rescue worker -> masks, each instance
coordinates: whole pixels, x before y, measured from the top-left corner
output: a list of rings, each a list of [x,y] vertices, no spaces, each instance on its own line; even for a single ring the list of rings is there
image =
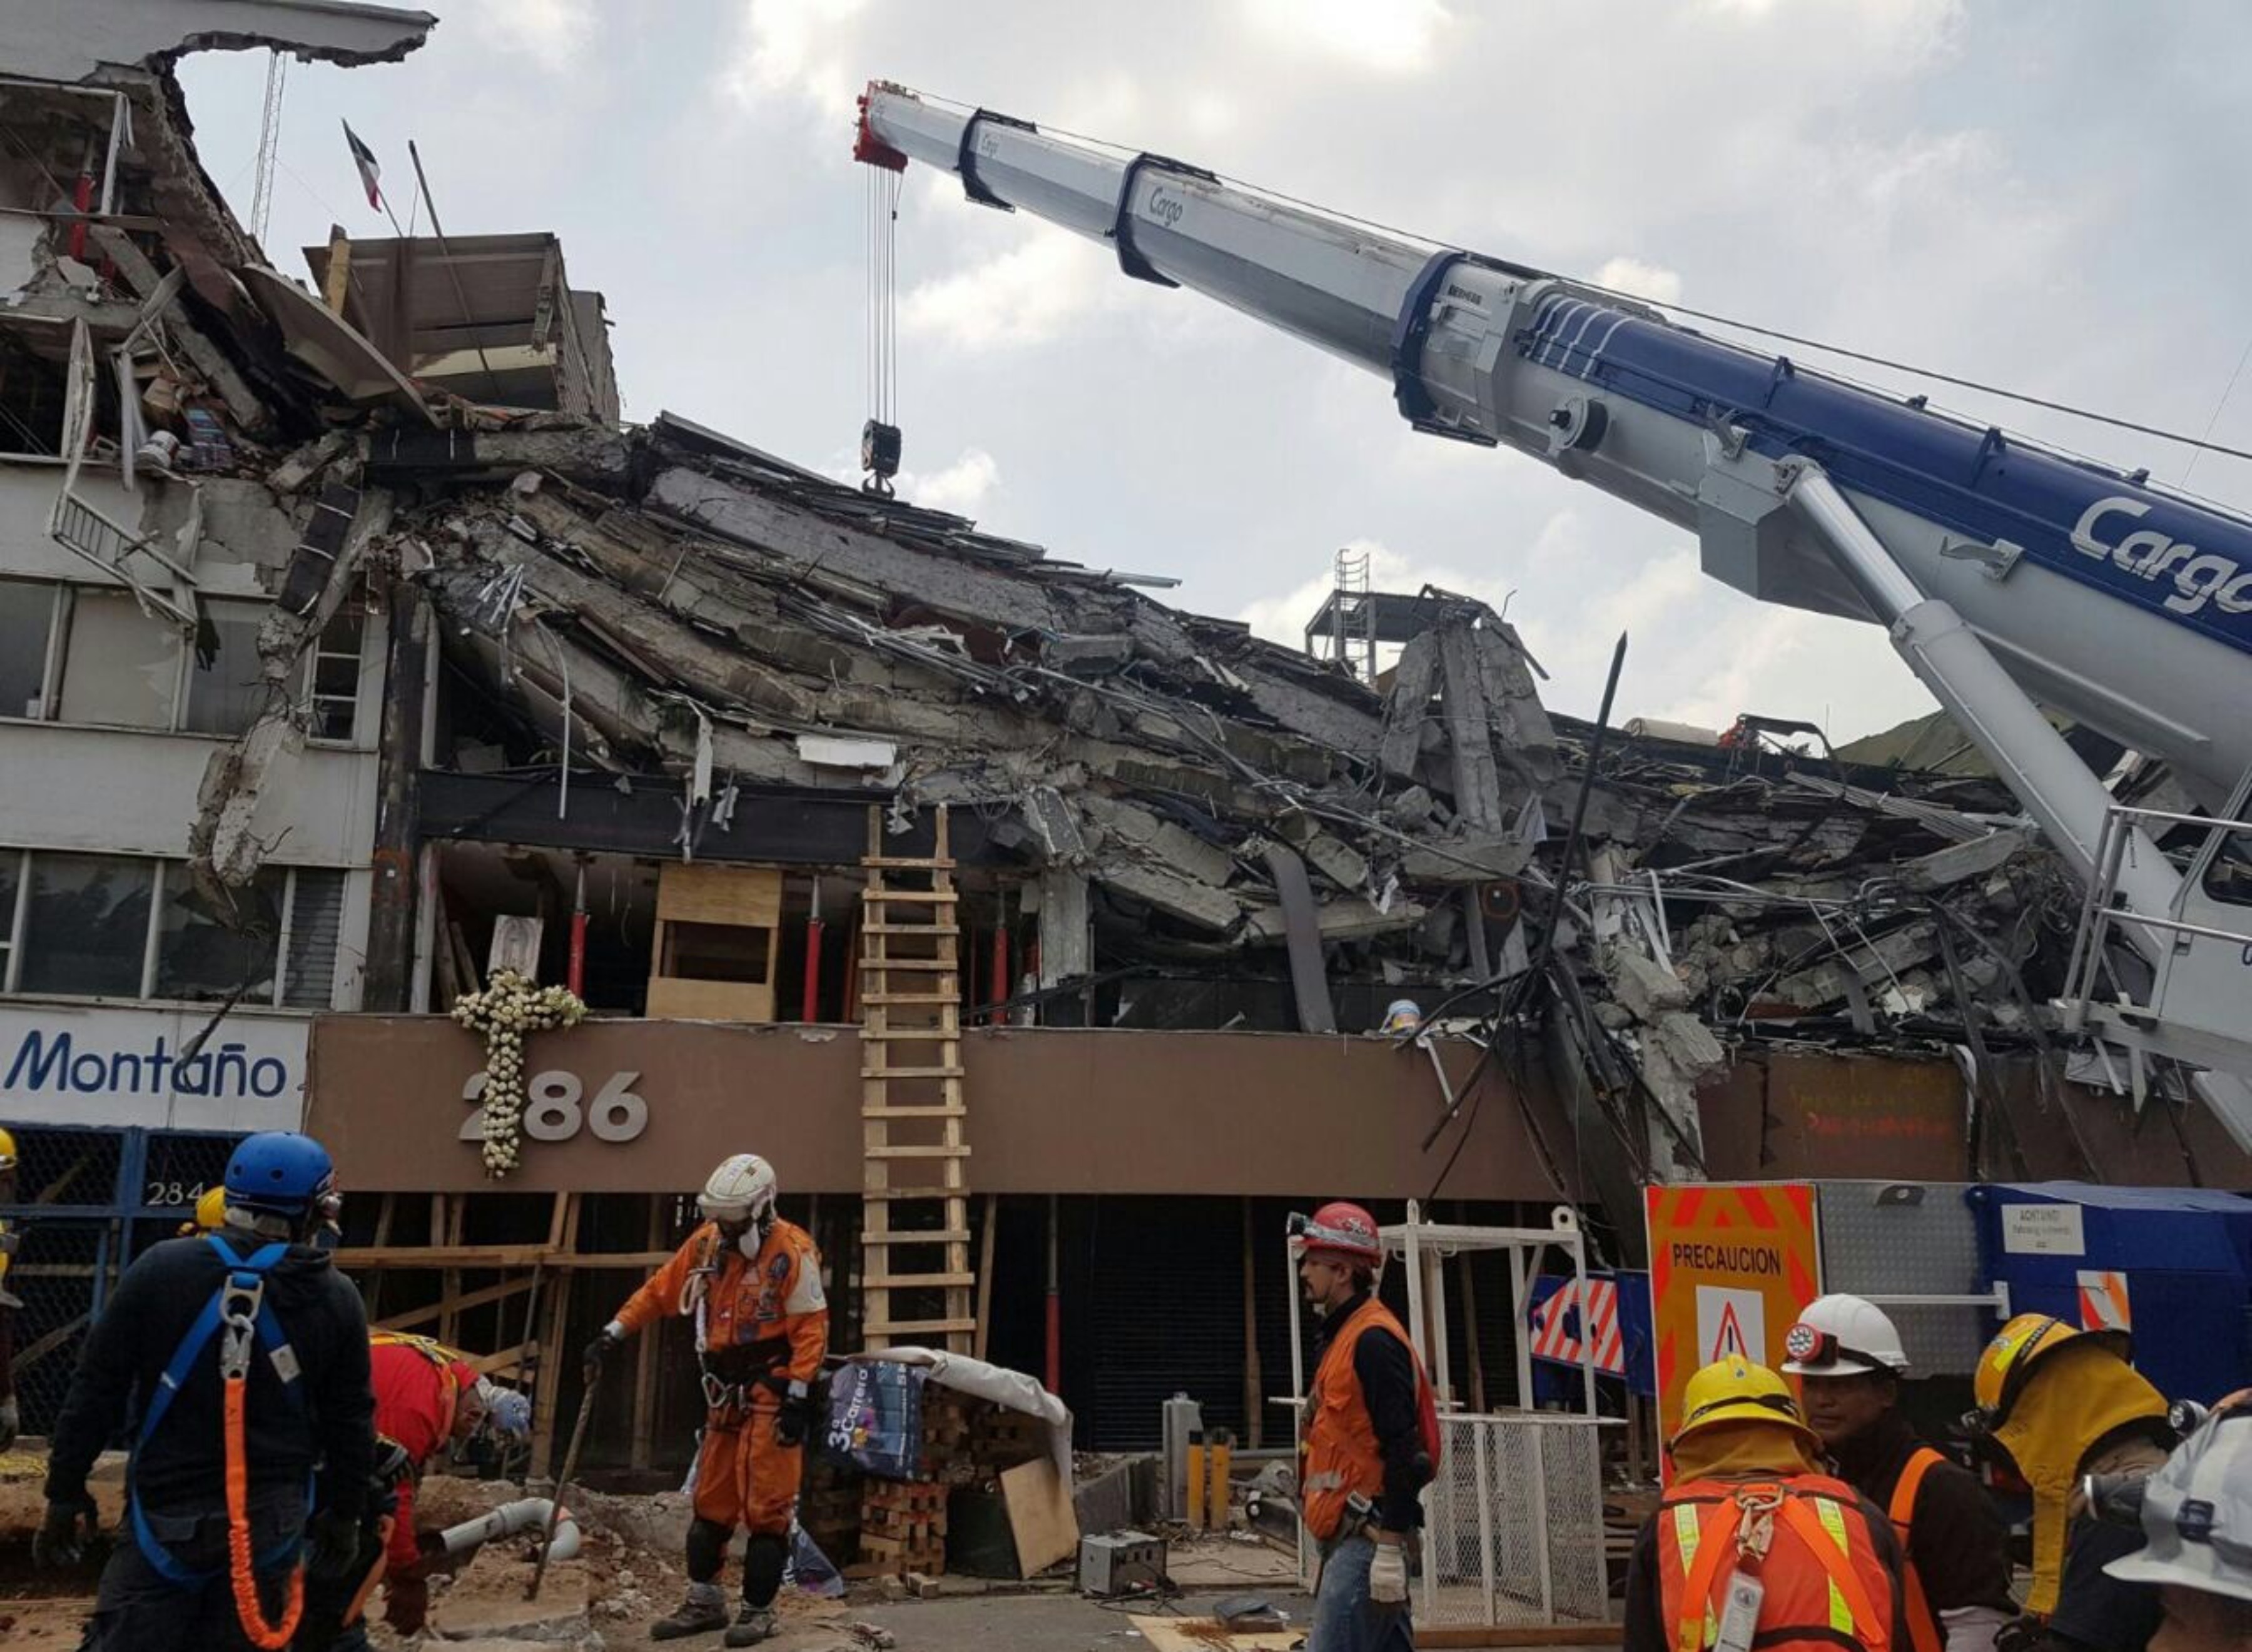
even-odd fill
[[[2127,1363],[2128,1340],[2123,1332],[2082,1330],[2049,1315],[2029,1312],[2012,1319],[1984,1349],[1973,1378],[1977,1408],[1967,1420],[1977,1447],[1998,1457],[2031,1488],[2033,1501],[2032,1578],[2022,1618],[2002,1633],[2005,1652],[2143,1652],[2158,1625],[2159,1606],[2155,1587],[2109,1575],[2104,1567],[2136,1547],[2135,1532],[2091,1519],[2076,1493],[2082,1475],[2146,1476],[2163,1463],[2175,1440],[2163,1396]]]
[[[1786,1336],[1784,1375],[1799,1377],[1805,1419],[1818,1436],[1838,1476],[1886,1513],[1907,1557],[1904,1581],[1912,1652],[1985,1652],[2004,1624],[2015,1616],[2007,1525],[1975,1475],[1922,1440],[1898,1408],[1900,1381],[1910,1366],[1897,1329],[1881,1308],[1859,1296],[1831,1294],[1810,1303]]]
[[[1319,1322],[1315,1335],[1317,1368],[1307,1399],[1299,1466],[1302,1518],[1323,1556],[1310,1636],[1316,1652],[1366,1652],[1413,1647],[1408,1586],[1410,1553],[1422,1519],[1419,1494],[1435,1475],[1441,1446],[1432,1392],[1406,1331],[1374,1294],[1385,1255],[1376,1223],[1363,1207],[1338,1200],[1321,1206],[1310,1218],[1294,1214],[1288,1224],[1301,1288]]]
[[[2164,1615],[2150,1643],[2153,1652],[2240,1652],[2252,1645],[2252,1409],[2217,1409],[2139,1489],[2139,1524],[2145,1543],[2137,1551],[2109,1562],[2104,1569],[2116,1580],[2157,1587]]]
[[[1804,1423],[1781,1376],[1737,1354],[1696,1371],[1684,1391],[1682,1422],[1669,1446],[1674,1480],[1637,1539],[1628,1569],[1623,1652],[1835,1652],[1841,1646],[1864,1652],[1904,1652],[1909,1643],[1899,1545],[1883,1514],[1849,1486],[1817,1468],[1822,1442]]]
[[[0,1452],[10,1448],[21,1426],[13,1377],[14,1321],[22,1302],[8,1288],[7,1275],[22,1236],[7,1220],[0,1218]],[[0,1207],[14,1204],[17,1196],[18,1163],[17,1144],[10,1131],[0,1127]]]
[[[740,1153],[716,1167],[697,1202],[706,1220],[587,1347],[585,1362],[590,1383],[612,1350],[665,1316],[692,1318],[708,1412],[693,1474],[692,1517],[686,1540],[687,1594],[678,1609],[650,1628],[652,1639],[666,1640],[724,1628],[726,1647],[752,1646],[776,1631],[773,1605],[788,1561],[788,1541],[803,1471],[805,1440],[821,1410],[814,1386],[827,1350],[828,1316],[817,1249],[807,1232],[775,1214],[776,1177],[772,1167],[755,1155]],[[750,1533],[743,1560],[742,1605],[731,1626],[718,1580],[727,1545],[737,1526]]]
[[[384,1585],[386,1623],[400,1635],[414,1635],[427,1628],[430,1577],[459,1565],[465,1557],[447,1555],[436,1533],[417,1534],[414,1517],[419,1483],[432,1463],[449,1450],[459,1451],[488,1430],[520,1440],[529,1434],[530,1408],[526,1396],[500,1388],[479,1374],[466,1356],[433,1339],[393,1330],[371,1335],[370,1362],[378,1450],[374,1487],[385,1512],[364,1522],[358,1553],[351,1570],[337,1579],[309,1587],[305,1625],[296,1642],[297,1652],[358,1652],[370,1645],[361,1616],[368,1596],[379,1581]]]
[[[245,1138],[226,1169],[226,1225],[218,1234],[157,1243],[129,1267],[87,1336],[52,1440],[45,1521],[34,1541],[36,1560],[72,1565],[97,1518],[86,1483],[97,1457],[129,1420],[136,1427],[127,1482],[129,1540],[119,1543],[104,1571],[83,1648],[92,1652],[183,1652],[286,1646],[300,1621],[309,1537],[314,1573],[334,1576],[351,1562],[366,1498],[374,1446],[366,1324],[357,1290],[306,1243],[333,1174],[327,1151],[303,1135],[270,1131]]]

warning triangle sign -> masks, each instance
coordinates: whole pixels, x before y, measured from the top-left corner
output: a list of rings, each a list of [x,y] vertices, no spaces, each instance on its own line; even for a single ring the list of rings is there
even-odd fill
[[[1748,1345],[1734,1304],[1731,1302],[1724,1308],[1709,1357],[1716,1361],[1733,1354],[1755,1357]]]

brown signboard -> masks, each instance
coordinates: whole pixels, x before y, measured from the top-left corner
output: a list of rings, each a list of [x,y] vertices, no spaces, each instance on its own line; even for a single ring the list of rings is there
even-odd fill
[[[1483,1103],[1422,1150],[1445,1103],[1427,1055],[1377,1038],[1008,1028],[964,1032],[970,1186],[979,1192],[1160,1193],[1300,1196],[1331,1190],[1375,1198],[1427,1196],[1463,1128],[1472,1134],[1444,1183],[1449,1197],[1543,1201],[1556,1198],[1513,1093],[1492,1064]],[[317,1021],[312,1043],[308,1128],[328,1144],[353,1190],[674,1190],[698,1187],[719,1158],[747,1149],[769,1156],[794,1190],[856,1194],[861,1187],[860,1048],[857,1028],[603,1020],[532,1036],[527,1046],[530,1100],[520,1168],[501,1185],[486,1181],[481,1163],[475,1091],[483,1047],[445,1017],[334,1016]],[[1455,1084],[1466,1079],[1477,1053],[1466,1045],[1446,1052]],[[1542,1121],[1551,1141],[1567,1139],[1552,1111]]]

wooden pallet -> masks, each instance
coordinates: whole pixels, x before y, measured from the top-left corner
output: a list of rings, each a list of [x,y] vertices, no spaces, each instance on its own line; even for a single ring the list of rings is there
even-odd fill
[[[946,809],[936,809],[935,852],[925,859],[886,855],[882,809],[870,808],[859,958],[864,1160],[863,1342],[871,1351],[907,1342],[970,1354],[976,1327],[966,1183],[966,1117],[960,1043],[960,930]]]

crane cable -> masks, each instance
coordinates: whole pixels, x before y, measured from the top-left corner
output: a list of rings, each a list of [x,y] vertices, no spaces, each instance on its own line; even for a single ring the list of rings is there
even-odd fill
[[[896,467],[897,426],[896,276],[896,231],[903,174],[867,165],[865,254],[866,295],[864,346],[865,357],[868,425],[863,435],[863,467],[871,472],[867,485],[872,492],[890,494],[889,477]],[[870,443],[879,429],[889,435],[893,448],[888,465],[877,462]]]

